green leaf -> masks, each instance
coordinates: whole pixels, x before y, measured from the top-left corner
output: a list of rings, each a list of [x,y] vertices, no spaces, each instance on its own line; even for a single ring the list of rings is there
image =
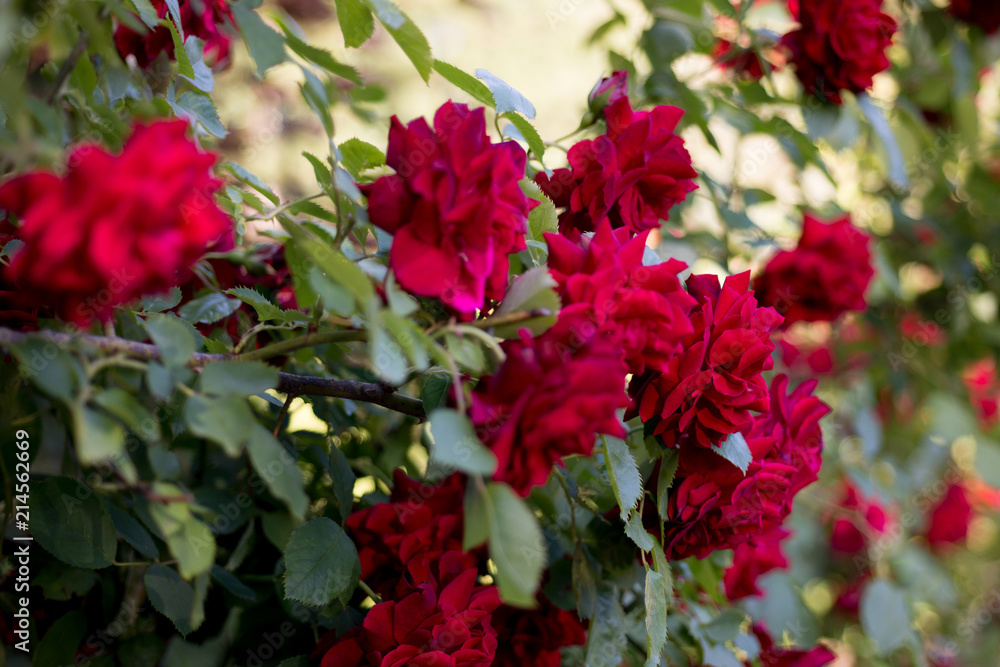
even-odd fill
[[[247,450],[252,464],[273,495],[285,503],[295,518],[301,521],[308,510],[309,500],[303,489],[303,478],[296,461],[265,427],[254,421],[250,435],[246,443]]]
[[[637,464],[627,443],[621,439],[602,435],[605,453],[605,463],[608,475],[618,503],[622,519],[626,518],[630,512],[636,508],[643,493],[642,479]]]
[[[34,653],[31,663],[34,667],[52,667],[77,664],[76,659],[77,650],[84,641],[87,630],[87,618],[83,611],[74,610],[65,613],[56,620],[36,647],[33,647]]]
[[[197,341],[188,325],[172,314],[150,314],[145,320],[143,324],[155,344],[161,351],[163,364],[168,367],[184,367],[197,349]]]
[[[431,441],[431,461],[450,470],[458,470],[471,475],[491,475],[495,472],[497,465],[496,455],[484,446],[476,434],[475,429],[468,417],[455,410],[447,408],[440,408],[430,413],[428,422]]]
[[[328,193],[333,180],[329,165],[314,155],[308,152],[301,153],[310,163],[313,168],[315,177],[318,184]]]
[[[669,520],[669,491],[673,483],[679,463],[679,454],[677,449],[670,449],[661,458],[660,470],[657,480],[656,499],[658,511],[661,518],[665,521]]]
[[[256,421],[245,399],[237,396],[211,397],[196,395],[188,398],[183,409],[184,422],[190,432],[196,436],[211,440],[221,445],[230,457],[238,456]]]
[[[534,514],[525,503],[507,484],[492,482],[487,485],[486,492],[490,555],[497,569],[496,579],[500,594],[505,603],[512,606],[530,608],[535,607],[535,596],[541,580],[541,575],[547,564],[547,554],[541,531]]]
[[[262,393],[278,385],[278,370],[264,362],[254,361],[223,361],[208,364],[203,368],[198,383],[199,391],[211,395],[227,395],[250,396]]]
[[[909,605],[904,591],[886,580],[878,579],[868,584],[863,590],[860,602],[859,615],[864,632],[875,641],[881,655],[888,656],[891,652],[907,643],[913,635]]]
[[[43,480],[32,482],[29,505],[32,516],[32,534],[40,545],[61,561],[75,567],[91,569],[101,569],[113,563],[117,547],[117,538],[112,520],[98,498],[90,488],[68,477],[50,477]]]
[[[126,434],[122,425],[100,412],[83,407],[75,407],[71,410],[73,417],[73,438],[80,464],[90,465],[113,458],[115,465],[123,464],[128,466],[127,457],[124,453],[125,438]]]
[[[182,297],[181,291],[178,287],[174,287],[162,294],[154,295],[147,295],[142,298],[142,307],[144,311],[152,313],[155,312],[160,312],[174,308],[179,304]]]
[[[464,514],[463,543],[463,551],[469,551],[483,544],[490,538],[490,526],[491,504],[485,493],[472,483],[466,485],[466,490],[463,502]]]
[[[371,12],[362,0],[336,0],[336,8],[338,20],[344,38],[345,46],[356,48],[361,46],[370,39],[374,31],[374,20]]]
[[[276,320],[280,321],[284,319],[283,311],[268,299],[254,289],[243,287],[236,287],[226,291],[226,294],[232,295],[253,308],[256,312],[260,321],[264,322],[272,320]]]
[[[360,575],[360,563],[355,546],[344,531],[333,521],[325,517],[320,517],[311,520],[296,529],[289,540],[284,553],[286,571],[284,577],[285,598],[316,607],[325,606],[335,598],[346,600],[357,586]]]
[[[310,45],[301,39],[282,21],[276,18],[277,22],[284,32],[287,45],[296,54],[310,61],[329,72],[358,85],[362,84],[361,76],[355,68],[337,61],[330,52]]]
[[[527,144],[532,153],[540,160],[543,158],[546,148],[545,144],[535,128],[529,121],[518,113],[510,112],[502,113],[502,117],[510,121],[517,130],[520,136]],[[504,128],[506,134],[508,128]]]
[[[257,75],[262,78],[268,69],[285,61],[287,57],[285,50],[285,41],[282,35],[264,23],[258,14],[250,8],[248,2],[238,2],[230,5],[236,23],[256,68]]]
[[[350,515],[353,507],[354,497],[353,490],[356,482],[356,478],[344,453],[335,445],[331,445],[327,469],[334,487],[334,495],[337,501],[341,516],[345,518]]]
[[[645,581],[645,620],[647,639],[647,654],[646,667],[655,667],[660,664],[661,651],[666,644],[667,636],[667,622],[668,600],[666,596],[667,588],[665,584],[666,577],[652,569],[647,569]]]
[[[263,180],[240,165],[232,162],[227,162],[222,166],[233,174],[239,180],[264,196],[274,205],[278,205],[280,201],[278,196],[273,191]]]
[[[180,634],[185,636],[197,628],[201,624],[194,622],[198,613],[195,608],[196,600],[194,588],[180,577],[175,570],[155,563],[145,572],[144,583],[149,599],[155,609],[171,620]]]
[[[194,69],[184,48],[183,43],[183,35],[181,31],[181,21],[178,15],[171,12],[173,19],[164,18],[159,21],[160,26],[166,27],[170,33],[174,47],[175,57],[178,67],[178,73],[185,78],[194,79]]]
[[[76,568],[66,568],[62,566],[44,566],[41,572],[31,580],[32,585],[42,588],[44,598],[48,600],[68,601],[76,596],[85,596],[98,580],[98,576],[93,570]]]
[[[879,141],[886,152],[888,164],[888,177],[893,187],[899,190],[907,190],[910,186],[906,163],[898,141],[881,107],[875,104],[867,93],[863,93],[857,96],[857,102]]]
[[[159,20],[158,13],[149,0],[129,0],[135,8],[141,20],[151,31],[156,29],[159,24]]]
[[[541,190],[538,185],[529,179],[525,178],[520,181],[521,189],[527,196],[540,202],[529,214],[529,232],[531,240],[544,241],[544,233],[557,233],[558,225],[558,215],[552,202]]]
[[[199,90],[205,93],[211,93],[214,87],[214,79],[212,71],[203,61],[204,55],[204,42],[196,37],[189,35],[185,41],[184,48],[187,57],[192,65],[193,71],[193,77],[184,77]]]
[[[139,521],[134,518],[125,511],[107,501],[102,500],[102,504],[110,516],[119,535],[138,552],[147,558],[154,559],[159,559],[160,554],[153,539]]]
[[[433,63],[430,47],[425,37],[419,29],[399,7],[390,0],[363,0],[374,15],[411,61],[424,81],[428,83]]]
[[[346,288],[330,279],[319,267],[313,266],[310,270],[308,276],[308,283],[322,301],[323,309],[343,317],[349,317],[354,314],[355,302],[352,294]]]
[[[349,260],[338,250],[325,243],[314,234],[297,223],[282,221],[282,225],[291,236],[296,246],[306,258],[310,260],[325,273],[327,277],[347,289],[354,297],[359,308],[365,310],[376,293],[370,280],[358,266]]]
[[[752,453],[742,433],[737,432],[729,435],[721,444],[718,449],[712,448],[715,452],[730,462],[742,471],[745,475],[749,466],[753,459]]]
[[[642,551],[649,552],[654,548],[655,542],[653,537],[645,528],[642,522],[641,516],[635,512],[630,512],[627,517],[622,517],[625,521],[625,533]]]
[[[715,643],[723,643],[734,640],[740,631],[740,628],[746,618],[745,612],[733,609],[724,611],[718,616],[702,626],[705,635]]]
[[[502,115],[508,112],[519,112],[528,119],[534,119],[536,115],[535,107],[525,96],[498,77],[487,70],[480,68],[475,71],[476,77],[484,81],[492,94],[495,108],[497,113]]]
[[[423,387],[421,391],[421,398],[425,410],[428,414],[446,405],[448,394],[452,385],[452,379],[450,375],[443,373],[434,373],[426,376]]]
[[[214,561],[217,548],[214,536],[208,526],[203,522],[194,517],[189,515],[185,520],[181,521],[176,532],[167,535],[166,542],[171,553],[177,561],[177,567],[182,577],[190,579],[208,571]]]
[[[556,283],[549,273],[547,267],[536,267],[527,271],[516,279],[497,310],[495,315],[507,315],[515,312],[546,308],[553,314],[548,317],[538,318],[522,323],[497,327],[494,333],[501,338],[513,338],[518,336],[518,329],[527,328],[535,335],[539,335],[554,324],[561,305],[560,300],[554,289]]]
[[[371,349],[371,360],[374,370],[378,377],[390,385],[401,386],[407,379],[409,366],[403,349],[389,333],[386,328],[383,313],[378,313],[377,317],[369,325],[369,341]]]
[[[101,391],[94,396],[93,401],[102,408],[120,420],[133,432],[148,442],[157,442],[162,436],[159,422],[145,406],[131,393],[119,387],[112,387]]]
[[[448,81],[481,103],[491,107],[495,104],[492,93],[488,87],[476,78],[462,70],[450,64],[440,60],[434,60],[433,69]]]
[[[213,578],[231,593],[237,597],[252,602],[256,600],[256,596],[253,590],[241,582],[235,575],[224,568],[218,565],[213,564],[210,571]]]
[[[232,314],[240,307],[241,300],[228,298],[222,293],[211,293],[184,304],[178,311],[179,316],[185,320],[192,322],[207,324],[215,323]]]
[[[68,404],[73,402],[74,397],[85,380],[85,373],[78,361],[53,343],[30,337],[12,346],[11,350],[21,365],[19,371],[22,377],[28,377],[37,387],[50,396]]]
[[[596,601],[596,608],[587,633],[586,667],[619,667],[623,660],[625,646],[627,641],[625,615],[617,596],[617,590],[609,584],[600,584]]]
[[[1000,443],[981,437],[976,437],[976,444],[975,468],[984,481],[992,486],[996,487],[1000,486]]]
[[[174,111],[179,115],[194,119],[202,125],[206,131],[218,138],[225,138],[228,134],[220,119],[212,98],[199,92],[188,91],[182,94],[173,104]]]
[[[357,179],[363,171],[384,165],[387,161],[384,153],[376,147],[357,138],[351,138],[337,146],[341,154],[341,162],[348,172]]]

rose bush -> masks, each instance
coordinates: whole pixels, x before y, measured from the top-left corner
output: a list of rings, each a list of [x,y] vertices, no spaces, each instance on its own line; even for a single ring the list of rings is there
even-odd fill
[[[588,42],[608,47],[608,77],[564,45],[594,13],[467,5],[459,11],[379,0],[160,3],[68,0],[46,6],[5,6],[0,64],[0,377],[6,393],[0,417],[11,442],[1,448],[0,664],[366,666],[906,665],[990,664],[1000,635],[993,614],[1000,454],[995,213],[998,208],[996,27],[991,3],[653,2],[609,14]],[[527,72],[502,48],[494,72],[475,68],[469,50],[495,41],[509,47],[545,42],[544,60]],[[469,34],[435,55],[458,25]],[[489,40],[474,25],[489,10]],[[412,73],[431,85],[412,95]]]

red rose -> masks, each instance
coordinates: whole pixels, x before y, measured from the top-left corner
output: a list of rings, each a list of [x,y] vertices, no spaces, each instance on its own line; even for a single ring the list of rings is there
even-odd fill
[[[643,259],[648,231],[629,240],[627,229],[612,230],[608,221],[603,220],[592,239],[580,235],[577,244],[557,234],[545,234],[549,248],[548,269],[556,281],[564,305],[586,303],[591,305],[593,321],[598,330],[618,344],[631,373],[641,374],[646,368],[661,369],[669,359],[680,352],[682,340],[693,332],[688,315],[697,302],[684,291],[677,274],[686,268],[685,263],[672,259],[654,266],[643,266]]]
[[[539,337],[531,338],[524,329],[521,340],[503,342],[506,360],[495,374],[482,379],[473,392],[470,414],[480,437],[498,457],[498,468],[493,479],[509,483],[520,495],[526,496],[532,487],[545,483],[553,466],[565,456],[575,454],[590,456],[598,432],[622,438],[624,433],[616,412],[627,404],[624,388],[627,369],[614,342],[595,334],[589,307],[579,304],[562,309],[555,325]]]
[[[974,515],[967,491],[963,484],[950,484],[939,502],[931,511],[929,515],[929,523],[926,534],[927,541],[933,547],[938,547],[945,544],[958,544],[964,542],[968,533],[969,525]]]
[[[777,342],[777,346],[780,350],[782,361],[786,367],[792,370],[804,372],[813,375],[824,375],[832,373],[835,367],[832,350],[829,346],[820,344],[812,345],[807,343],[797,344],[786,336],[782,336]]]
[[[865,293],[874,274],[869,247],[869,237],[851,224],[850,217],[846,216],[826,224],[806,213],[804,220],[802,235],[795,250],[778,252],[767,264],[754,281],[754,289],[760,303],[771,306],[784,316],[786,328],[799,321],[833,321],[849,310],[866,310]]]
[[[561,647],[586,644],[586,629],[575,612],[561,609],[555,606],[546,598],[540,595],[538,608],[528,611],[503,605],[493,613],[493,625],[498,631],[498,646],[494,667],[559,667],[561,663]]]
[[[841,497],[837,503],[838,508],[834,513],[833,526],[830,545],[835,552],[846,555],[856,555],[867,550],[871,541],[889,530],[891,526],[890,515],[879,499],[875,497],[869,498],[864,495],[850,482],[845,481]]]
[[[224,67],[229,65],[230,37],[223,27],[235,25],[227,0],[179,0],[181,25],[185,37],[193,35],[204,42],[205,61],[209,64],[216,64]],[[174,42],[168,28],[160,26],[151,31],[140,33],[123,24],[116,29],[114,37],[117,48],[123,59],[130,54],[134,55],[139,66],[147,70],[160,53],[165,53],[170,60],[175,60]],[[160,19],[168,18],[168,6],[166,0],[150,0]]]
[[[497,646],[497,634],[491,623],[491,614],[501,603],[496,586],[476,586],[478,572],[475,568],[463,569],[456,567],[449,554],[441,559],[439,577],[417,586],[403,598],[378,603],[369,610],[362,626],[353,629],[338,638],[333,630],[322,639],[312,657],[321,659],[320,667],[489,667],[493,662]]]
[[[39,308],[45,316],[50,316],[48,309],[30,294],[22,290],[4,273],[0,273],[0,326],[24,332],[38,330]],[[22,196],[28,201],[34,196],[33,187],[47,183],[47,179],[29,175],[13,179],[0,189],[0,209],[19,209]],[[8,218],[0,218],[0,249],[6,249],[8,245],[15,241],[20,242],[17,236],[17,230]]]
[[[357,546],[361,565],[361,578],[380,594],[388,595],[407,574],[409,583],[421,583],[427,580],[437,560],[446,552],[462,552],[464,481],[459,474],[452,475],[438,486],[428,486],[410,478],[399,468],[393,472],[394,484],[390,500],[352,513],[344,524]],[[466,556],[465,567],[475,567],[475,556]]]
[[[623,98],[627,98],[628,90],[627,72],[623,70],[617,70],[609,77],[602,78],[591,91],[588,97],[588,107],[592,113],[597,114],[601,112],[608,106]]]
[[[723,39],[718,39],[713,55],[720,67],[730,71],[747,81],[756,81],[764,77],[766,72],[763,59],[754,48],[741,46],[736,43]],[[772,70],[778,69],[774,63],[768,62],[768,67]]]
[[[231,222],[213,201],[213,195],[223,184],[209,173],[216,156],[199,151],[195,143],[186,137],[187,124],[183,121],[162,121],[136,127],[119,156],[95,146],[80,146],[69,156],[69,167],[62,178],[40,172],[28,176],[36,181],[30,198],[7,197],[24,186],[20,178],[0,185],[0,203],[20,218],[20,237],[25,243],[8,266],[7,277],[40,302],[51,306],[59,317],[83,326],[95,319],[110,320],[114,307],[174,286],[211,244],[231,231]]]
[[[763,667],[822,667],[834,661],[837,656],[831,650],[824,646],[817,646],[810,650],[794,648],[782,648],[775,645],[766,627],[761,623],[757,623],[751,628],[760,643],[761,649],[758,659]]]
[[[972,406],[976,416],[983,428],[990,428],[1000,421],[1000,380],[997,376],[995,361],[991,358],[985,358],[967,366],[961,374]]]
[[[683,141],[674,131],[685,111],[673,106],[658,106],[649,112],[633,112],[626,96],[606,107],[607,133],[594,139],[578,142],[568,151],[569,169],[556,169],[551,177],[542,172],[535,179],[546,195],[566,210],[560,216],[559,228],[561,233],[593,231],[599,222],[607,217],[615,228],[625,227],[632,234],[659,227],[661,219],[667,218],[672,207],[686,198],[687,193],[698,187],[692,181],[697,175]]]
[[[663,544],[668,557],[678,559],[694,556],[701,558],[719,549],[734,548],[778,528],[791,511],[794,495],[814,480],[821,465],[822,437],[817,421],[830,409],[811,395],[816,382],[806,382],[786,397],[787,378],[780,374],[772,381],[770,411],[756,418],[742,431],[753,459],[745,473],[715,452],[703,447],[682,448],[674,485],[670,492]],[[654,533],[659,533],[656,509],[652,509],[650,524]]]
[[[772,308],[759,308],[749,285],[749,272],[726,278],[721,288],[715,275],[690,276],[687,281],[688,291],[700,302],[690,317],[695,331],[684,340],[682,353],[672,358],[663,370],[634,377],[629,388],[632,403],[625,417],[640,416],[643,422],[656,421],[654,431],[668,448],[685,442],[705,447],[715,447],[727,436],[753,423],[752,411],[766,411],[769,407],[768,389],[760,373],[773,367],[771,356],[774,348],[769,335],[783,320]]]
[[[390,265],[401,287],[416,295],[439,298],[457,313],[469,317],[488,299],[501,300],[508,286],[508,255],[526,249],[524,237],[528,212],[537,202],[526,197],[518,184],[525,174],[526,154],[515,142],[492,144],[486,133],[484,111],[448,101],[435,114],[433,131],[422,117],[405,127],[393,116],[386,161],[397,173],[360,187],[368,198],[370,222],[395,235],[390,254]]]
[[[754,456],[766,456],[783,461],[796,469],[790,480],[789,501],[797,493],[817,480],[822,463],[823,437],[819,421],[830,412],[830,407],[812,394],[818,384],[818,380],[810,380],[803,383],[787,394],[788,376],[778,375],[773,378],[770,388],[770,411],[756,418],[751,426],[742,432]]]
[[[992,34],[1000,30],[1000,4],[995,0],[952,0],[948,11],[958,19],[974,25],[981,27],[986,34]]]
[[[789,7],[793,17],[799,21],[801,27],[785,35],[782,42],[791,52],[790,60],[806,92],[837,104],[842,103],[841,90],[859,93],[871,87],[874,75],[889,68],[890,62],[885,52],[897,27],[895,20],[881,11],[882,0],[790,0]]]
[[[670,492],[662,542],[666,556],[671,560],[692,557],[703,558],[717,550],[731,549],[780,525],[786,514],[791,476],[796,472],[791,465],[766,457],[751,462],[745,474],[737,467],[714,452],[704,448],[693,448],[682,452],[674,484]],[[650,502],[645,524],[654,534],[659,535],[657,511]]]
[[[781,542],[792,534],[783,528],[776,528],[757,538],[736,546],[733,556],[733,564],[724,572],[723,581],[726,597],[731,601],[763,594],[757,585],[758,578],[773,570],[787,568],[788,560],[781,550]]]
[[[917,345],[929,347],[939,347],[947,344],[947,335],[934,321],[921,319],[917,313],[911,311],[905,313],[900,320],[900,332],[904,338],[908,339]]]

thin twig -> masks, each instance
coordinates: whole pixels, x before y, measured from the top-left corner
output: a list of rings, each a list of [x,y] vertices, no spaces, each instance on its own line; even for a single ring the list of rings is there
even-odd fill
[[[298,397],[294,394],[288,394],[283,404],[278,416],[272,433],[275,438],[277,438],[279,432],[282,424],[289,410],[291,403]]]
[[[59,91],[74,69],[77,61],[81,55],[85,52],[89,42],[89,34],[85,31],[81,31],[78,40],[61,66],[57,73],[51,89],[46,98],[46,104],[52,104]]]

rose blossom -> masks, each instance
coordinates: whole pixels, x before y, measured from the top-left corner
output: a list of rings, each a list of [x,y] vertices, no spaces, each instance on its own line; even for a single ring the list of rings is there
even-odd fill
[[[962,374],[962,379],[968,394],[970,403],[981,426],[985,428],[990,428],[1000,421],[1000,379],[997,374],[995,361],[991,358],[985,358],[967,365]]]
[[[588,97],[588,108],[592,113],[597,114],[601,112],[608,106],[623,98],[627,98],[628,90],[627,72],[623,70],[617,70],[609,77],[602,78],[591,91]]]
[[[649,371],[632,379],[628,392],[633,399],[625,418],[640,416],[643,422],[656,421],[653,431],[668,448],[687,443],[704,447],[716,447],[728,436],[753,423],[753,411],[766,411],[769,407],[768,389],[760,373],[773,367],[772,354],[774,347],[769,335],[783,320],[773,308],[758,307],[753,292],[749,290],[749,271],[726,279],[721,287],[715,275],[690,276],[687,281],[688,290],[699,302],[691,316],[694,333],[684,339],[682,353],[670,359],[662,371]]]
[[[882,0],[789,0],[789,9],[801,27],[785,35],[782,41],[792,54],[790,60],[806,92],[836,104],[842,103],[841,90],[860,93],[871,87],[874,75],[889,68],[891,63],[885,53],[896,30],[896,22],[881,10]]]
[[[608,217],[614,228],[626,227],[631,235],[660,226],[660,220],[668,217],[670,209],[697,187],[692,180],[697,176],[682,138],[673,132],[685,111],[676,107],[661,105],[648,112],[633,112],[628,97],[622,97],[604,109],[608,131],[595,139],[579,141],[568,151],[569,169],[555,169],[551,177],[540,171],[535,180],[542,190],[557,206],[567,209],[559,216],[559,231],[564,234],[593,231],[599,222]]]
[[[53,309],[60,318],[85,326],[95,318],[108,321],[115,306],[175,286],[210,245],[231,231],[231,222],[213,201],[213,195],[223,184],[209,173],[216,156],[202,152],[186,135],[187,122],[178,120],[137,125],[118,156],[95,146],[80,146],[70,154],[68,171],[61,177],[39,171],[25,177],[33,180],[30,197],[9,195],[23,187],[24,180],[14,179],[0,186],[0,203],[20,219],[19,237],[25,242],[7,269],[6,277]]]
[[[586,629],[574,611],[568,611],[555,606],[544,595],[539,594],[539,607],[533,610],[518,609],[502,605],[493,613],[493,625],[498,631],[498,645],[494,667],[559,667],[561,663],[560,648],[569,646],[586,644]]]
[[[229,65],[230,38],[223,26],[235,26],[228,0],[179,0],[181,26],[185,37],[193,36],[205,42],[204,51],[207,62],[225,67]],[[165,53],[170,60],[175,60],[175,48],[170,29],[161,26],[144,33],[137,32],[130,27],[123,24],[116,29],[114,37],[116,46],[122,58],[132,53],[141,68],[148,69],[160,53]],[[164,0],[150,0],[160,20],[168,18],[168,3]]]
[[[395,235],[388,261],[401,287],[416,295],[438,298],[460,315],[470,317],[489,299],[501,300],[508,286],[509,254],[526,249],[527,212],[538,202],[527,197],[518,184],[525,174],[526,152],[514,141],[492,144],[486,133],[484,111],[448,101],[435,114],[433,131],[422,117],[404,127],[394,115],[389,134],[387,164],[397,172],[360,187],[368,199],[371,223]]]
[[[478,571],[474,568],[462,569],[463,555],[450,552],[442,557],[435,577],[414,587],[410,593],[397,599],[380,602],[369,610],[362,624],[339,637],[332,631],[322,638],[313,655],[314,660],[321,658],[320,667],[402,667],[406,665],[425,667],[488,667],[492,665],[497,647],[497,633],[491,623],[491,614],[501,603],[496,587],[477,585]]]
[[[929,524],[926,531],[926,539],[931,546],[937,548],[946,544],[959,544],[964,542],[968,533],[969,525],[974,515],[967,491],[963,484],[950,484],[944,495],[928,514]]]
[[[495,374],[481,379],[472,394],[471,417],[483,442],[492,449],[498,460],[498,468],[493,478],[508,483],[524,497],[530,492],[531,487],[545,483],[553,466],[572,453],[590,456],[598,433],[622,437],[624,433],[616,412],[627,404],[624,388],[627,369],[614,342],[595,334],[589,305],[578,304],[561,310],[555,326],[534,339],[522,328],[520,340],[505,341],[502,346],[507,358]]]
[[[464,520],[463,505],[465,482],[459,474],[452,475],[436,486],[425,485],[409,477],[400,468],[393,471],[393,488],[389,501],[353,512],[344,523],[345,527],[357,546],[361,565],[361,578],[378,593],[388,595],[405,576],[412,583],[421,583],[427,579],[436,561],[446,552],[461,552]],[[465,567],[475,567],[476,559],[470,556],[465,561]]]
[[[772,306],[785,317],[784,327],[788,327],[799,321],[833,321],[848,311],[866,310],[865,293],[874,274],[869,247],[869,236],[852,225],[848,215],[826,224],[806,213],[798,246],[793,250],[780,252],[773,256],[752,284],[760,304]]]
[[[770,411],[752,421],[743,431],[752,459],[745,473],[715,452],[702,447],[682,448],[675,480],[669,496],[663,544],[668,557],[678,559],[694,556],[701,558],[719,549],[733,548],[776,529],[790,513],[795,494],[814,480],[821,465],[822,436],[817,423],[830,409],[811,394],[816,382],[806,382],[787,395],[787,377],[779,375],[772,381]],[[653,532],[658,533],[658,521],[653,521]]]
[[[1000,3],[995,0],[952,0],[948,11],[959,20],[981,27],[986,34],[993,34],[1000,30]]]
[[[770,634],[763,623],[757,623],[751,628],[760,643],[761,650],[758,659],[762,667],[822,667],[829,664],[835,660],[837,656],[828,648],[821,645],[808,650],[791,647],[789,648],[775,646]]]
[[[775,528],[755,539],[750,540],[735,547],[733,555],[733,563],[724,573],[723,579],[724,589],[727,599],[733,601],[747,597],[761,595],[762,591],[757,587],[757,579],[770,571],[787,568],[788,560],[781,550],[781,544],[791,533],[783,528]]]
[[[693,332],[688,315],[697,302],[683,288],[677,276],[687,265],[674,259],[652,266],[643,266],[643,259],[648,230],[630,240],[627,229],[612,230],[608,221],[603,220],[592,238],[582,237],[575,243],[557,234],[545,234],[549,249],[548,265],[564,305],[583,303],[592,305],[593,322],[600,332],[618,344],[631,373],[641,374],[646,368],[661,369],[669,359],[680,352],[682,340]]]
[[[834,516],[830,545],[834,552],[849,556],[859,554],[867,549],[872,539],[887,532],[891,526],[890,516],[885,507],[877,497],[868,498],[853,484],[845,480]]]

